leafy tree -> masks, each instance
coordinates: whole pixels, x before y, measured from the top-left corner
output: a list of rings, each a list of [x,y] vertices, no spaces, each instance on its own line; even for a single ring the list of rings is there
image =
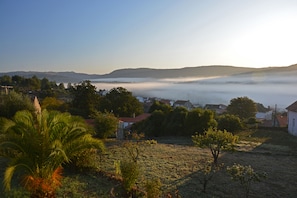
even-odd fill
[[[204,148],[205,147],[210,149],[213,159],[213,164],[217,164],[218,159],[219,155],[220,154],[222,149],[229,150],[229,149],[233,149],[234,145],[238,139],[238,136],[236,136],[231,133],[224,130],[224,131],[219,130],[210,128],[203,134],[199,134],[192,136],[192,140],[193,142],[196,146]]]
[[[22,185],[31,193],[31,197],[41,198],[44,197],[55,197],[55,191],[61,184],[61,178],[62,164],[70,162],[82,153],[90,149],[96,148],[102,151],[104,147],[103,143],[99,140],[93,138],[88,130],[84,121],[80,118],[74,117],[67,113],[61,113],[53,111],[51,112],[44,110],[39,114],[35,114],[28,111],[18,111],[12,120],[6,119],[1,120],[0,152],[1,156],[8,159],[8,164],[5,169],[4,178],[4,186],[6,190],[10,190],[11,186],[11,180],[15,173],[20,173],[23,177]]]
[[[235,132],[240,131],[243,127],[243,125],[239,117],[235,116],[235,115],[226,114],[218,117],[218,129],[221,130],[226,130],[230,132]]]
[[[188,112],[188,110],[184,107],[176,107],[167,115],[165,120],[164,123],[164,127],[165,125],[164,131],[165,135],[186,135],[184,134],[185,124],[185,120],[187,116]]]
[[[247,97],[237,97],[239,98],[235,98],[231,99],[230,103],[227,107],[227,111],[230,115],[231,114],[238,116],[240,119],[244,120],[247,119],[251,117],[255,117],[257,110],[255,102]]]
[[[164,128],[163,124],[166,117],[165,113],[159,110],[155,110],[148,119],[143,121],[145,123],[140,123],[142,124],[142,128],[137,128],[141,131],[145,131],[143,132],[148,136],[159,136],[164,135]]]
[[[192,135],[196,133],[194,132],[202,133],[209,128],[213,128],[217,126],[217,123],[215,119],[214,118],[214,112],[210,110],[205,110],[197,108],[189,112],[186,118],[185,123],[186,132],[188,135]]]
[[[107,138],[107,137],[115,135],[115,133],[117,129],[118,123],[118,119],[111,113],[96,113],[95,118],[94,125],[96,136],[100,138]]]
[[[44,98],[41,102],[41,105],[42,109],[53,110],[62,111],[60,112],[65,112],[67,109],[68,108],[66,103],[61,100],[60,100],[55,97],[48,97]]]
[[[198,166],[199,168],[200,169],[196,172],[199,174],[199,180],[203,187],[202,188],[202,192],[205,193],[206,193],[206,190],[209,183],[213,178],[218,171],[223,167],[223,164],[217,165],[212,162],[207,160],[204,160],[200,162]]]
[[[100,100],[100,96],[96,93],[96,87],[92,85],[90,81],[86,80],[88,81],[83,81],[82,83],[77,85],[73,88],[72,92],[74,96],[72,103],[72,113],[75,114],[82,116],[86,118],[91,116],[92,115],[97,111],[99,104]]]
[[[114,88],[109,91],[103,99],[101,104],[101,108],[100,108],[102,112],[106,111],[109,112],[113,112],[115,116],[124,117],[131,117],[134,115],[138,115],[142,113],[143,113],[143,107],[141,103],[131,94],[133,93],[126,90],[126,89],[122,87],[117,87],[119,88]]]
[[[247,198],[249,195],[251,187],[251,183],[254,182],[259,182],[264,178],[266,177],[266,172],[260,173],[255,172],[253,168],[249,165],[250,166],[246,166],[239,164],[234,164],[233,166],[229,167],[227,167],[227,171],[231,176],[232,180],[237,181],[239,181],[241,185],[245,188],[245,197]]]
[[[172,107],[169,105],[158,101],[154,101],[149,110],[149,113],[151,113],[155,111],[155,110],[159,110],[165,113],[170,113],[168,112],[172,111]]]
[[[0,117],[12,118],[18,110],[19,111],[24,110],[28,110],[32,112],[34,111],[33,103],[29,97],[12,91],[7,95],[1,95],[0,98],[2,101],[0,104],[0,109],[1,109],[0,113]]]
[[[9,86],[13,85],[12,78],[10,76],[6,75],[2,76],[0,78],[0,85]]]

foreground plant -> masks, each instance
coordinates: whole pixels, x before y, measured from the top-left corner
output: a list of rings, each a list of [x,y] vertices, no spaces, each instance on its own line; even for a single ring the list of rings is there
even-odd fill
[[[250,192],[252,182],[261,182],[262,180],[262,179],[266,178],[266,173],[259,173],[255,172],[253,168],[250,165],[246,166],[239,164],[234,164],[233,166],[229,167],[227,167],[227,171],[231,176],[232,180],[237,181],[241,182],[240,183],[244,188],[246,197],[248,197]]]
[[[207,186],[209,183],[213,178],[216,173],[221,170],[221,168],[225,165],[223,164],[214,164],[213,162],[209,161],[203,161],[199,164],[199,168],[198,172],[199,176],[199,180],[203,187],[202,188],[202,192],[205,193],[206,193]]]
[[[84,121],[80,118],[74,117],[67,113],[61,113],[53,111],[51,112],[44,110],[37,114],[33,114],[28,111],[18,111],[12,120],[4,119],[1,120],[0,155],[8,159],[8,163],[4,175],[4,186],[6,190],[11,190],[11,180],[16,172],[20,173],[23,177],[22,183],[26,190],[30,192],[32,197],[56,197],[55,193],[57,188],[61,186],[62,170],[62,164],[70,162],[86,150],[95,148],[101,151],[105,148],[101,140],[93,139]]]

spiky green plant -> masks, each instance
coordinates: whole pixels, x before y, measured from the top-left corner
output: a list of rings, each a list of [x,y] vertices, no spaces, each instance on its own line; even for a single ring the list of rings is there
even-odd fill
[[[1,119],[0,151],[0,155],[8,159],[8,163],[4,175],[4,186],[6,190],[10,190],[12,177],[16,172],[20,173],[23,177],[22,185],[30,192],[32,197],[55,197],[55,189],[61,185],[60,181],[62,170],[62,165],[69,162],[83,151],[94,148],[101,150],[105,149],[102,141],[92,138],[87,126],[82,118],[74,117],[67,113],[62,113],[54,111],[49,112],[45,109],[39,114],[33,114],[28,111],[18,111],[12,120],[5,119]]]

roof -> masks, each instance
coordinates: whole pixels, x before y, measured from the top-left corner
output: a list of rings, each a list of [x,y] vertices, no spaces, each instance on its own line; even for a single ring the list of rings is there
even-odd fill
[[[140,115],[135,117],[120,117],[119,119],[120,121],[134,123],[139,122],[146,119],[147,118],[152,114],[146,113],[144,113]]]
[[[183,105],[190,102],[188,101],[190,100],[178,100],[174,102],[174,104],[178,104]]]
[[[214,109],[212,110],[219,109],[225,109],[228,107],[226,105],[222,104],[206,104],[205,107],[207,109]]]
[[[289,110],[287,111],[297,112],[297,101],[296,101],[285,109]]]

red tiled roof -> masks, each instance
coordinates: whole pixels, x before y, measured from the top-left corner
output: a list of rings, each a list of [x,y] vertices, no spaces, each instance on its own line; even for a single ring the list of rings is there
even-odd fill
[[[149,117],[151,114],[147,113],[143,113],[145,114],[142,114],[138,116],[134,117],[136,118],[130,117],[120,117],[119,119],[120,121],[134,123],[139,122]]]
[[[289,110],[287,111],[297,112],[297,101],[296,101],[285,109]]]

